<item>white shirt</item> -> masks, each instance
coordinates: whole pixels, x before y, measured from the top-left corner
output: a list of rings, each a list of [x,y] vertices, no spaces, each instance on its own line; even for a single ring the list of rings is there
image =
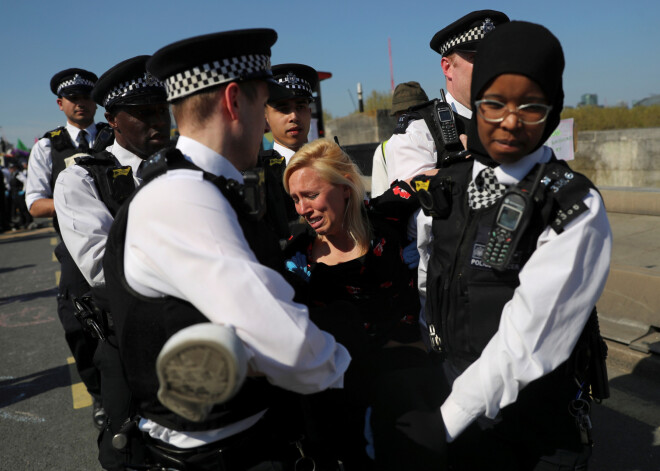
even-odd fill
[[[51,187],[52,165],[51,150],[51,142],[49,138],[41,138],[32,148],[28,162],[28,179],[26,193],[26,205],[29,210],[34,202],[41,199],[49,199],[53,198],[53,190]],[[81,130],[68,122],[65,127],[69,134],[74,147],[78,147],[78,135]],[[94,123],[84,130],[88,133],[88,140],[90,147],[97,134],[96,125]]]
[[[278,152],[281,156],[285,158],[285,162],[288,166],[288,164],[291,158],[295,153],[295,151],[276,142],[274,142],[273,145],[273,149]]]
[[[387,174],[389,179],[388,186],[395,180],[406,180],[419,174],[435,168],[437,159],[437,150],[432,136],[426,123],[423,119],[418,119],[409,124],[404,134],[395,134],[388,140],[385,150],[387,158]],[[455,100],[451,93],[446,94],[447,103],[461,116],[470,119],[472,114],[470,110]]]
[[[62,238],[73,259],[90,286],[97,287],[105,284],[102,262],[108,234],[113,221],[112,215],[102,200],[92,177],[85,169],[78,165],[71,165],[60,173],[56,182],[54,194],[54,203]],[[135,176],[142,159],[116,143],[110,146],[106,150],[114,155],[122,166],[128,166],[132,167],[136,187],[140,182]]]
[[[246,347],[252,369],[263,373],[271,384],[303,394],[318,392],[328,387],[343,387],[343,376],[351,358],[344,347],[310,321],[306,307],[293,302],[294,290],[278,273],[260,264],[246,241],[234,210],[214,184],[204,180],[200,171],[180,169],[158,177],[138,193],[131,203],[128,217],[124,259],[126,279],[131,288],[143,295],[151,297],[173,296],[191,303],[213,322],[233,326]],[[208,172],[242,182],[242,175],[228,160],[194,140],[181,136],[176,144],[189,161]],[[181,447],[219,440],[240,431],[221,429],[195,434],[175,432],[145,420],[140,426],[156,438],[169,440]],[[252,424],[245,423],[244,430]]]
[[[386,160],[383,151],[387,141],[384,143],[380,143],[377,147],[374,152],[372,164],[371,185],[371,197],[374,198],[381,195],[389,189],[390,185],[389,178],[388,179]]]
[[[489,342],[478,359],[454,382],[452,392],[440,408],[450,442],[479,416],[494,418],[501,408],[516,401],[519,392],[531,382],[551,372],[569,357],[585,324],[604,287],[610,264],[612,236],[602,199],[594,189],[583,199],[589,210],[568,224],[560,235],[548,226],[537,239],[537,248],[519,274],[520,283],[511,300],[504,306],[498,330]],[[504,164],[494,169],[499,182],[506,185],[517,184],[537,163],[550,161],[551,149],[542,147],[514,164]],[[430,233],[431,218],[419,213],[419,239]],[[475,160],[472,176],[473,180],[485,166]]]

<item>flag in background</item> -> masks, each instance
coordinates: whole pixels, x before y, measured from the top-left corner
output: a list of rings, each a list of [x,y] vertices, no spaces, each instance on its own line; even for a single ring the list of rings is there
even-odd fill
[[[20,139],[17,139],[17,143],[16,147],[18,150],[27,151],[29,150]]]

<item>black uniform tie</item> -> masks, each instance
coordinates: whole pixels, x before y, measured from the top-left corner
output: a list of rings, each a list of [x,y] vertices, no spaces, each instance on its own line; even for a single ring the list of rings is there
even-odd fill
[[[468,186],[468,196],[471,209],[480,209],[492,206],[505,192],[505,186],[499,183],[492,168],[486,166]]]
[[[81,130],[79,134],[79,150],[84,151],[84,152],[89,151],[89,143],[87,139],[87,133],[85,130]]]

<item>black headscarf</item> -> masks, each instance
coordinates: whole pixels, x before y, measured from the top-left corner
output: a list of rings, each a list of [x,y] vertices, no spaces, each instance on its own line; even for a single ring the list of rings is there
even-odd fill
[[[488,154],[479,138],[477,128],[477,117],[475,101],[481,98],[482,93],[492,81],[500,75],[509,73],[524,75],[538,84],[545,94],[552,109],[549,114],[542,137],[534,150],[542,146],[558,125],[563,107],[564,94],[562,84],[562,76],[565,64],[563,52],[560,42],[550,31],[541,25],[519,21],[513,21],[500,25],[485,37],[478,47],[473,70],[471,86],[471,106],[473,113],[468,129],[468,148],[477,160],[491,167],[499,165]]]

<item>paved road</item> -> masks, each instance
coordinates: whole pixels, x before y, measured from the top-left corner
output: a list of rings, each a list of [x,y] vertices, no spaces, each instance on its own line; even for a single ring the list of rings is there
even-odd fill
[[[81,384],[74,367],[69,364],[70,353],[64,339],[64,332],[56,313],[56,287],[59,275],[59,263],[54,259],[53,252],[56,243],[55,234],[51,228],[28,232],[0,234],[0,343],[2,350],[0,361],[0,470],[38,470],[95,471],[101,469],[96,458],[96,432],[91,419],[91,403],[87,394],[80,394]]]
[[[29,232],[0,234],[0,345],[2,349],[0,360],[0,471],[31,470],[97,471],[101,469],[96,460],[96,430],[92,424],[89,398],[79,392],[81,386],[74,368],[67,362],[70,356],[56,312],[55,289],[59,266],[52,254],[55,244],[55,235],[49,227]],[[660,379],[654,380],[610,366],[612,398],[593,410],[594,435],[596,442],[591,469],[598,471],[656,471],[660,469]]]

